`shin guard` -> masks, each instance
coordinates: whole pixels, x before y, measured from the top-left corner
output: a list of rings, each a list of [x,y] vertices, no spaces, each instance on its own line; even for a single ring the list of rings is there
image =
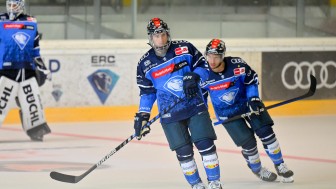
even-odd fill
[[[31,78],[20,83],[18,95],[18,100],[21,108],[20,115],[22,123],[23,128],[31,138],[32,140],[36,140],[41,141],[44,134],[50,133],[50,129],[46,123],[45,115],[41,101],[39,89],[37,82],[35,78]]]
[[[7,78],[5,76],[1,76],[0,81],[0,125],[1,127],[2,123],[6,117],[7,114],[11,107],[15,106],[15,97],[16,97],[19,86],[19,82],[18,84],[17,82]]]

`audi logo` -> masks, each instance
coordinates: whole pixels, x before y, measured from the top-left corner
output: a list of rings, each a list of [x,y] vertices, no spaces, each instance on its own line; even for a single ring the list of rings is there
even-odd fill
[[[328,61],[324,63],[320,61],[316,61],[312,63],[305,61],[299,63],[293,61],[286,63],[282,70],[281,75],[282,82],[287,89],[291,89],[292,90],[298,88],[303,89],[307,89],[310,87],[310,83],[308,81],[307,84],[303,83],[303,79],[305,76],[307,80],[310,81],[310,76],[311,74],[315,76],[317,79],[319,76],[320,80],[319,78],[320,83],[317,84],[316,88],[318,89],[324,87],[330,89],[334,88],[336,85],[336,63],[333,61]],[[294,73],[293,77],[294,77],[295,84],[291,84],[287,82],[286,77],[289,68],[294,68]],[[335,75],[329,75],[328,68],[332,69],[333,67],[335,70],[330,72]],[[319,74],[320,75],[316,75],[318,69],[320,69]],[[304,69],[305,66],[307,69]]]

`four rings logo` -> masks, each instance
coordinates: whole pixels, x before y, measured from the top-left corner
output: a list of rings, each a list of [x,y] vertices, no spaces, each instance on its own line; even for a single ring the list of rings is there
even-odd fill
[[[308,89],[310,85],[310,82],[304,83],[303,81],[304,77],[309,80],[309,78],[311,74],[315,76],[317,78],[319,78],[320,83],[317,84],[317,89],[324,87],[330,89],[334,88],[336,85],[336,75],[330,75],[328,70],[329,69],[335,69],[336,71],[336,63],[333,61],[328,61],[324,63],[320,61],[316,61],[312,63],[306,62],[308,61],[303,61],[299,63],[291,61],[291,62],[286,63],[282,70],[281,74],[281,78],[282,82],[287,89],[292,89],[292,90],[297,88],[304,89]],[[287,73],[289,69],[294,69],[294,73],[293,75],[295,83],[291,84],[287,82],[286,77],[286,76],[290,75],[288,74]],[[336,72],[329,72],[331,73],[335,73]]]

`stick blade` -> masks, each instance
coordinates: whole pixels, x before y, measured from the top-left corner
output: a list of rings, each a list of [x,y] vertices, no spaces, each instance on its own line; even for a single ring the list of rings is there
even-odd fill
[[[316,82],[317,84],[316,78],[312,75],[310,75],[310,81],[311,83],[309,91],[311,94],[312,95],[315,93],[316,89]]]
[[[57,172],[53,171],[50,173],[50,177],[55,180],[62,182],[71,183],[76,183],[80,180],[76,179],[76,176],[75,176],[64,174]]]

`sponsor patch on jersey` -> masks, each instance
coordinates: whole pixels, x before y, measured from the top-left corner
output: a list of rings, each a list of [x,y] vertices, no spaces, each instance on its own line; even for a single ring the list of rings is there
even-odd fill
[[[4,29],[22,29],[26,26],[23,24],[18,24],[12,23],[14,24],[4,24]]]
[[[177,63],[174,67],[173,73],[174,72],[181,69],[186,66],[188,65],[188,63],[184,61],[184,62]]]
[[[241,67],[239,68],[235,68],[234,71],[234,75],[239,75],[245,73],[245,67]]]
[[[4,29],[25,29],[34,30],[34,26],[21,24],[4,24]]]
[[[150,60],[146,60],[144,63],[145,67],[146,66],[150,65],[151,61]]]
[[[239,58],[235,58],[231,59],[231,61],[233,64],[240,63],[245,63],[246,65],[246,63],[243,59]]]
[[[222,101],[229,105],[231,105],[235,102],[234,101],[239,89],[235,89],[230,91],[226,93],[225,93],[221,96],[218,98]]]
[[[224,83],[219,84],[217,85],[208,87],[211,89],[209,90],[220,90],[229,88],[231,84],[231,82],[226,82]]]
[[[24,49],[30,39],[30,36],[27,34],[23,32],[18,32],[14,34],[13,33],[12,37],[17,44],[20,48],[22,50]]]
[[[159,70],[152,73],[152,77],[156,79],[157,78],[161,77],[170,73],[174,70],[175,64],[171,64]]]
[[[178,55],[185,54],[189,52],[188,49],[188,47],[186,46],[182,46],[184,47],[179,47],[175,49],[175,54]]]

